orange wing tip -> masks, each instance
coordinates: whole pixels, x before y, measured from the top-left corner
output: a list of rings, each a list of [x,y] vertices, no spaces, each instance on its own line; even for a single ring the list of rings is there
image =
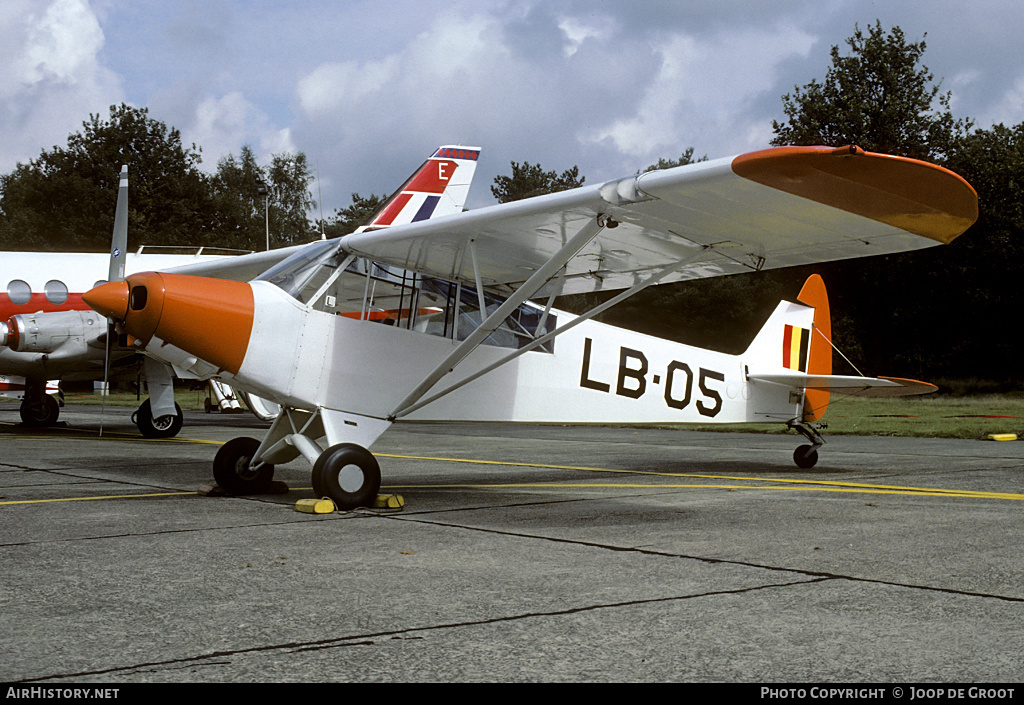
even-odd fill
[[[978,199],[976,191],[966,180],[948,169],[918,160],[868,152],[856,147],[802,147],[794,146],[763,150],[738,156],[732,161],[732,170],[739,176],[772,188],[897,227],[908,232],[947,244],[968,229],[978,219]]]
[[[897,383],[901,385],[899,388],[889,388],[888,396],[907,396],[928,394],[936,392],[938,389],[937,385],[921,381],[899,378],[880,376],[878,378]]]

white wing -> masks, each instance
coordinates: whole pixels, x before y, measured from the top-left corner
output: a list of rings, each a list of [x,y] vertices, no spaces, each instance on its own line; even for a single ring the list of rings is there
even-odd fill
[[[347,235],[341,240],[344,249],[359,256],[451,280],[473,281],[477,273],[485,286],[515,289],[585,226],[600,218],[607,226],[567,264],[563,274],[534,295],[624,289],[655,270],[704,250],[702,261],[684,266],[664,281],[708,277],[857,257],[908,251],[951,241],[977,220],[977,194],[961,177],[941,167],[914,160],[864,152],[856,148],[785,147],[632,176],[600,185],[494,206],[423,222]]]

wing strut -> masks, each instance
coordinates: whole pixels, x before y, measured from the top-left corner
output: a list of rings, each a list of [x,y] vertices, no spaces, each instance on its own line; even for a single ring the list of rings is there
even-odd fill
[[[534,349],[544,344],[555,337],[588,320],[644,289],[659,282],[682,267],[704,259],[713,251],[714,246],[705,246],[691,256],[672,263],[654,273],[648,278],[550,332],[540,337],[453,385],[421,401],[399,408],[391,417],[398,418],[405,416],[437,400]],[[552,306],[549,299],[548,310]]]
[[[435,367],[414,390],[403,399],[387,417],[392,421],[426,394],[441,378],[448,374],[501,325],[504,320],[533,295],[601,232],[610,223],[602,216],[598,216],[576,233],[551,257],[540,267],[475,330]]]

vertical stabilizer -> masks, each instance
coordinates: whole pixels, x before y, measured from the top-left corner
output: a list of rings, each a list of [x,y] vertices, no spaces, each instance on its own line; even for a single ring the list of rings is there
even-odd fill
[[[803,389],[803,402],[800,411],[800,420],[807,423],[819,420],[827,409],[830,397],[827,384],[813,390],[804,388],[810,376],[832,375],[831,319],[827,294],[823,280],[816,274],[807,279],[798,296],[798,303],[780,302],[772,315],[763,326],[745,353],[744,360],[750,377],[791,385],[796,390]]]
[[[480,152],[477,147],[441,146],[385,204],[373,217],[368,224],[358,229],[357,232],[430,219],[461,212],[464,208]]]

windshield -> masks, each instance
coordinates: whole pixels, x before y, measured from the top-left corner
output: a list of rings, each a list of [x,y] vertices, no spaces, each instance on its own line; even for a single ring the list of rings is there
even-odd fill
[[[295,298],[304,302],[304,295],[306,291],[324,281],[340,262],[340,239],[312,243],[266,271],[255,279],[269,282],[276,285]]]

